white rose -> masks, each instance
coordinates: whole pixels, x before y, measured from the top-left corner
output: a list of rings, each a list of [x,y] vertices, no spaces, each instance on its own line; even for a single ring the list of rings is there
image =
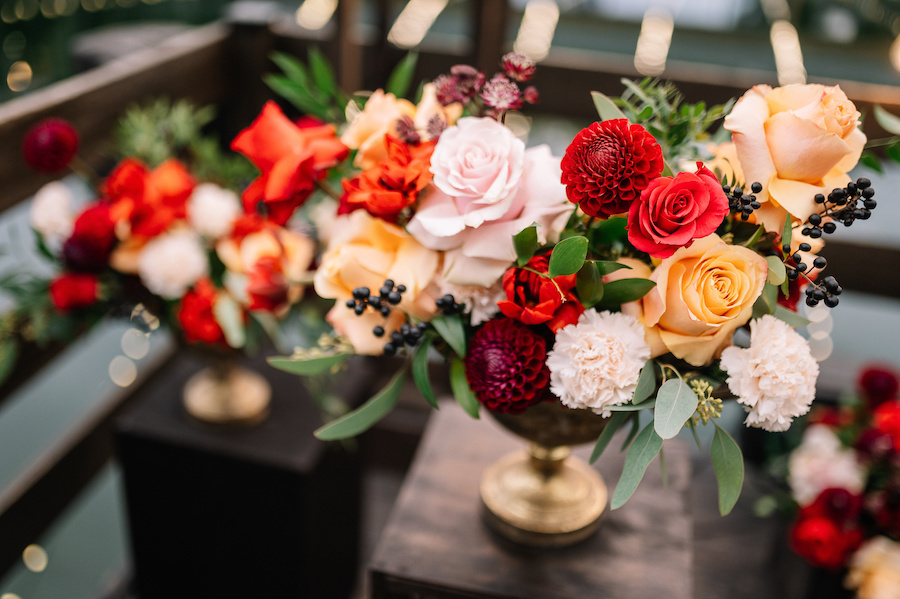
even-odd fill
[[[208,274],[208,260],[207,253],[201,245],[197,236],[192,231],[179,230],[163,234],[149,241],[141,251],[138,261],[138,275],[149,291],[165,299],[179,299],[198,280]]]
[[[202,183],[196,187],[187,202],[187,212],[188,220],[193,229],[203,236],[212,239],[223,237],[231,232],[234,220],[242,213],[240,200],[235,192],[220,187],[211,183]]]
[[[35,195],[31,204],[30,217],[31,225],[43,238],[48,245],[57,245],[66,240],[72,233],[74,222],[72,210],[73,194],[66,185],[58,181],[54,181],[42,186]]]

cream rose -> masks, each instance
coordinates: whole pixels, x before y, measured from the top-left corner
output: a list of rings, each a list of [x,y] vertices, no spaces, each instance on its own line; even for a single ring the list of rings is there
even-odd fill
[[[382,325],[388,333],[399,328],[405,320],[401,310],[417,318],[428,319],[436,313],[433,291],[433,282],[439,266],[439,256],[437,252],[427,249],[400,228],[359,210],[336,220],[330,244],[324,253],[314,278],[315,291],[319,296],[338,300],[327,317],[338,333],[348,338],[358,353],[374,355],[381,353],[385,340],[372,335],[373,326]],[[371,310],[361,317],[346,307],[345,301],[352,297],[353,288],[364,286],[376,291],[382,286],[386,278],[406,286],[402,301],[385,324],[383,317]]]
[[[761,182],[764,190],[756,196],[763,206],[755,212],[757,219],[770,231],[781,232],[787,210],[794,218],[804,222],[817,208],[813,198],[818,193],[829,193],[831,189],[845,186],[849,179],[847,173],[857,164],[867,138],[858,127],[860,114],[838,86],[830,87],[817,84],[772,87],[758,84],[743,95],[725,120],[724,127],[731,131],[738,165],[734,170],[742,172],[744,183]]]
[[[716,234],[695,241],[690,247],[679,249],[670,257],[663,260],[649,278],[658,284],[642,299],[643,323],[658,333],[663,346],[676,357],[696,366],[707,364],[730,344],[733,332],[751,319],[753,303],[760,297],[768,272],[766,260],[755,252],[744,247],[726,244]]]
[[[900,595],[900,544],[884,536],[876,536],[866,541],[850,559],[848,574],[845,581],[845,586],[850,589],[856,589],[856,599],[897,599]]]

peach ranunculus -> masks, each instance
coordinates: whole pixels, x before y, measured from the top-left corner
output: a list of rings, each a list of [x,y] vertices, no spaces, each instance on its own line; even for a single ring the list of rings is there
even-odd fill
[[[354,166],[364,169],[372,168],[388,158],[388,148],[384,136],[396,133],[398,121],[409,118],[422,141],[429,141],[435,137],[435,131],[431,131],[432,120],[436,118],[445,126],[454,124],[463,110],[458,102],[445,107],[439,103],[433,84],[429,83],[424,86],[421,100],[417,106],[406,100],[377,89],[367,100],[364,109],[350,119],[350,124],[341,137],[341,141],[350,148],[358,150],[354,162]]]
[[[343,160],[349,153],[349,149],[338,139],[333,124],[301,128],[288,119],[274,102],[270,101],[265,104],[260,114],[249,127],[240,132],[231,143],[231,148],[247,157],[262,173],[245,189],[242,196],[245,212],[255,212],[260,201],[265,204],[270,219],[282,226],[314,190],[315,182],[325,176],[325,170]]]
[[[733,332],[751,319],[753,305],[760,295],[766,282],[768,270],[766,259],[746,247],[726,244],[716,234],[695,241],[690,247],[680,249],[660,263],[649,278],[658,284],[642,299],[643,324],[659,334],[662,345],[676,357],[696,366],[706,365],[730,344]],[[658,349],[650,339],[655,332],[651,331],[647,335],[656,357]]]
[[[560,159],[552,156],[547,145],[526,149],[523,142],[515,137],[510,130],[493,119],[468,117],[443,133],[439,139],[431,158],[432,184],[406,228],[426,247],[445,252],[442,276],[446,282],[461,286],[475,285],[489,287],[500,278],[516,257],[513,236],[533,223],[538,223],[537,232],[541,243],[555,240],[575,206],[566,199],[565,187],[560,183]]]
[[[257,310],[279,314],[301,299],[308,280],[308,271],[315,254],[315,242],[309,238],[265,220],[256,215],[244,215],[235,223],[234,232],[231,236],[220,240],[216,246],[216,252],[227,270],[227,286],[237,299],[250,310]]]
[[[436,313],[434,281],[439,265],[439,254],[424,247],[401,228],[371,215],[364,211],[359,210],[337,218],[330,243],[322,257],[314,278],[315,291],[320,297],[337,299],[336,303],[326,317],[338,333],[346,337],[360,354],[381,355],[386,338],[375,337],[372,333],[373,326],[382,325],[387,335],[396,330],[405,322],[404,312],[421,319],[428,319]],[[398,285],[406,285],[399,308],[393,310],[387,320],[373,309],[367,310],[362,316],[358,316],[344,304],[351,297],[353,289],[364,286],[374,291],[380,288],[386,279],[392,279]]]
[[[755,211],[756,219],[771,232],[780,232],[785,220],[785,211],[803,223],[818,208],[813,197],[819,193],[827,194],[833,189],[845,186],[849,179],[847,173],[857,164],[866,140],[865,134],[858,128],[860,114],[839,86],[830,87],[817,84],[794,84],[773,89],[766,85],[757,85],[744,94],[725,119],[724,128],[731,130],[738,166],[746,185],[756,182],[763,184],[763,192],[756,194],[763,207]]]

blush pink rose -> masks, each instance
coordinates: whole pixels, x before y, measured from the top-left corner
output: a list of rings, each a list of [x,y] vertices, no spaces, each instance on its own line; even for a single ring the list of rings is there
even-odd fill
[[[552,156],[547,145],[527,149],[506,127],[493,120],[470,117],[462,119],[440,136],[431,160],[434,176],[430,190],[421,200],[416,213],[407,226],[410,233],[425,247],[445,252],[442,276],[446,282],[456,285],[489,287],[498,280],[516,257],[512,236],[534,223],[538,224],[539,239],[542,243],[556,239],[573,207],[567,200],[564,187],[560,182],[560,159]]]
[[[729,212],[729,203],[715,174],[698,161],[696,173],[680,172],[674,177],[657,177],[643,190],[639,199],[631,204],[628,217],[628,238],[634,247],[656,258],[670,257],[678,248],[690,246],[694,239],[705,237],[715,231]]]

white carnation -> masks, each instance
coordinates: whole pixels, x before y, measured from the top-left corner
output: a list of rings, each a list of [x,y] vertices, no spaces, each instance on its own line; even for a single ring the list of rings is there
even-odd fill
[[[199,279],[208,274],[208,257],[197,236],[191,231],[176,231],[161,235],[148,242],[141,252],[138,264],[138,275],[149,291],[166,299],[179,299]]]
[[[225,236],[231,232],[234,221],[242,211],[240,201],[236,193],[211,183],[202,183],[195,188],[187,203],[187,214],[190,225],[201,235],[213,239]]]
[[[43,186],[36,193],[31,204],[30,217],[31,225],[43,238],[48,245],[57,245],[66,240],[72,233],[74,222],[72,210],[73,195],[70,189],[64,184],[58,181],[54,181]]]
[[[497,302],[506,299],[506,294],[498,280],[491,287],[475,286],[463,286],[442,282],[440,288],[441,295],[448,294],[452,295],[457,303],[464,304],[464,311],[470,315],[470,322],[472,326],[476,326],[489,320],[498,313]]]
[[[844,447],[831,428],[823,424],[815,424],[808,427],[803,436],[801,444],[791,453],[788,462],[788,482],[794,498],[800,506],[805,506],[813,502],[820,493],[828,488],[842,488],[854,493],[859,493],[863,490],[865,482],[865,473],[859,464],[854,450]]]
[[[848,588],[857,590],[856,599],[900,599],[900,545],[884,536],[878,536],[866,541],[850,559],[849,570],[845,583]]]
[[[568,325],[557,332],[554,348],[548,353],[547,365],[551,373],[551,391],[568,407],[576,409],[589,408],[604,416],[610,416],[609,406],[622,404],[631,400],[642,368],[650,355],[650,349],[645,340],[643,327],[634,317],[620,313],[600,312],[589,310],[583,313],[575,325]]]
[[[815,384],[819,370],[818,364],[811,354],[807,341],[786,323],[770,315],[751,321],[751,346],[746,349],[731,346],[723,351],[720,362],[722,368],[728,373],[727,384],[748,413],[745,425],[776,432],[788,430],[793,419],[808,412],[815,395]]]

